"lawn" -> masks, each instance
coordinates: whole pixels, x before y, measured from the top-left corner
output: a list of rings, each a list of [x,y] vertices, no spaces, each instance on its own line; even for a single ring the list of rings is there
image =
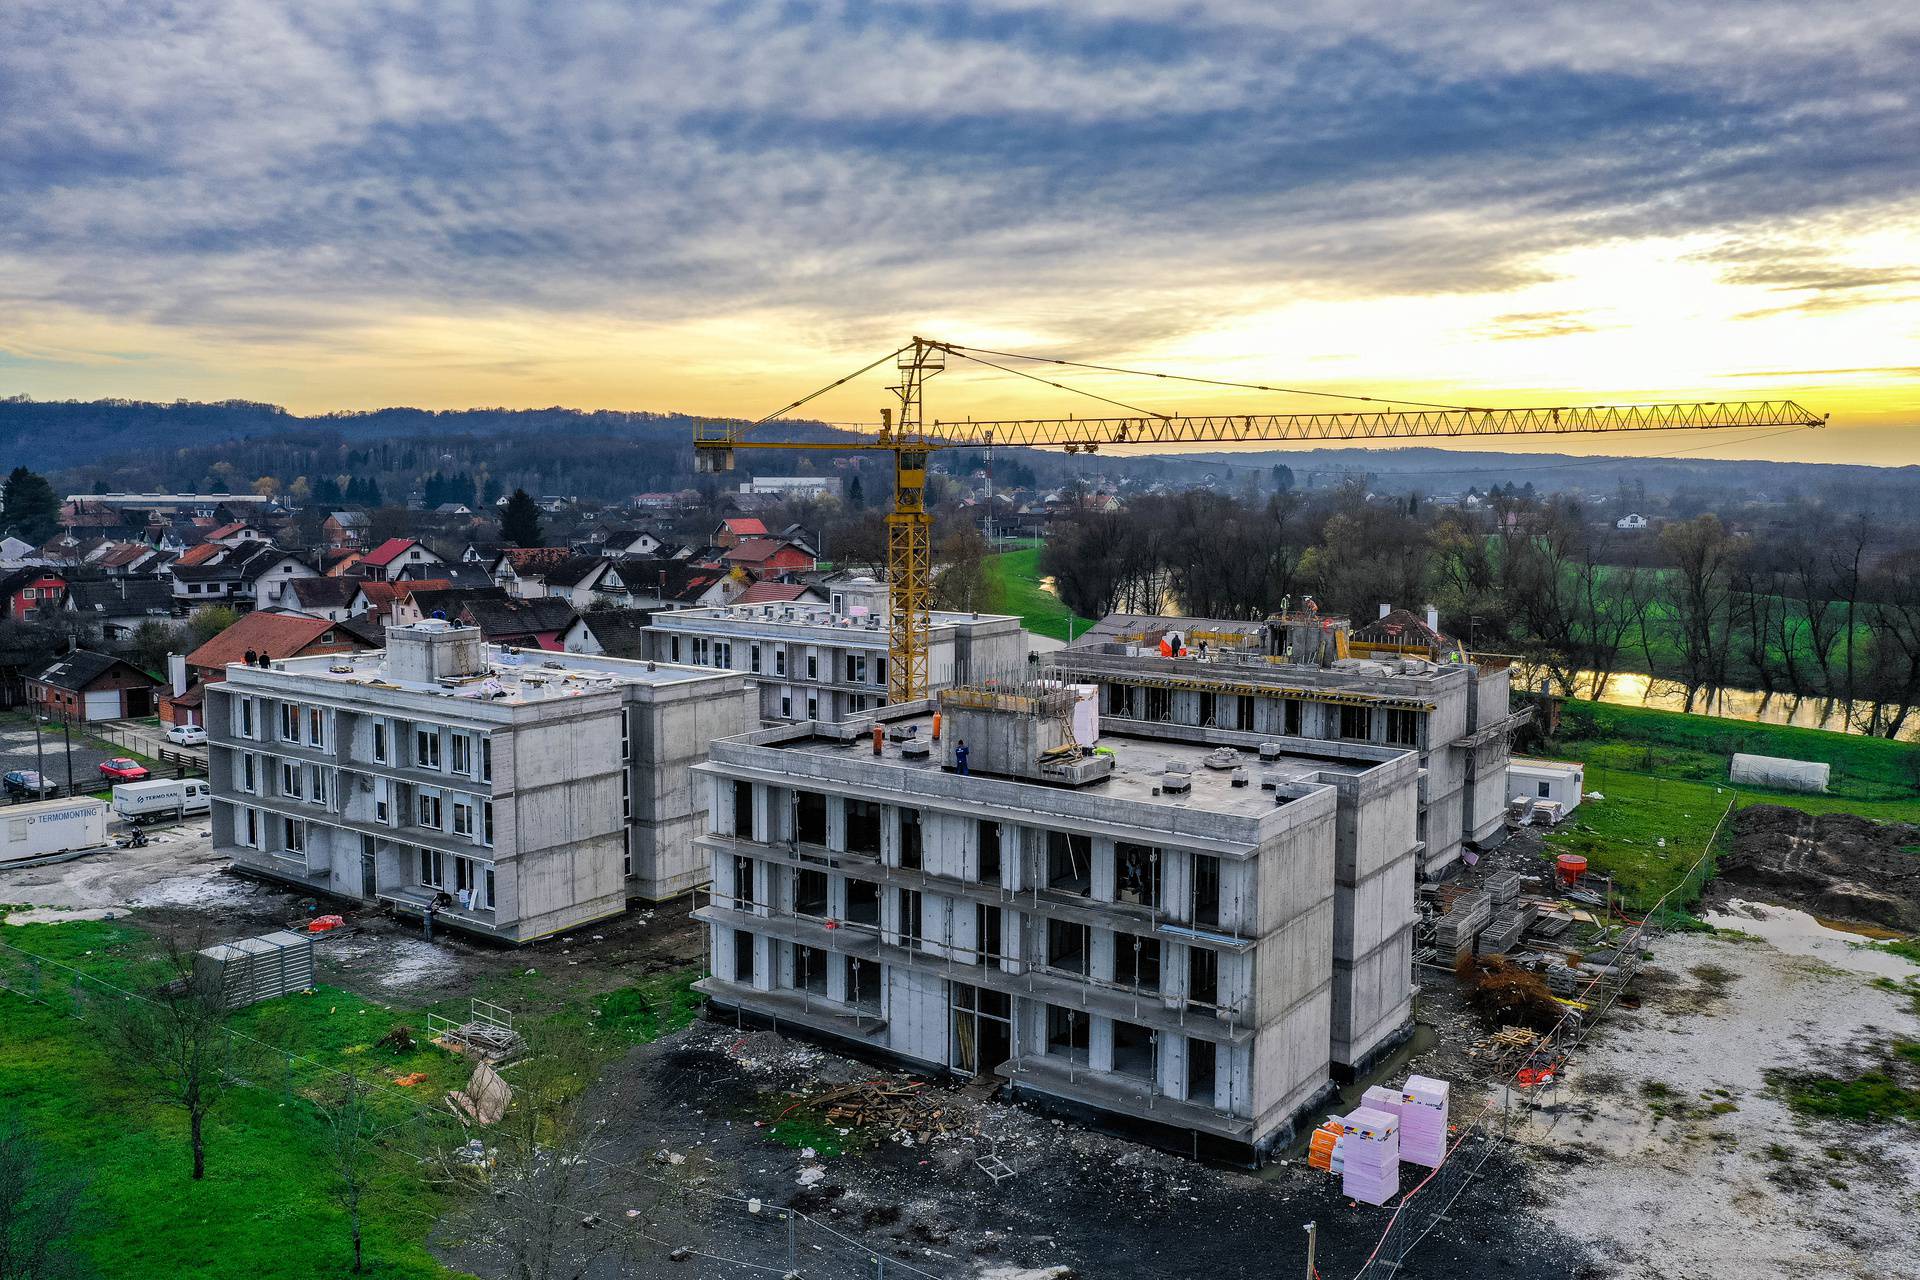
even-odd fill
[[[1039,567],[1040,547],[1036,546],[989,556],[983,561],[987,585],[986,606],[990,612],[1020,616],[1025,629],[1064,641],[1084,633],[1096,621],[1076,615],[1052,593],[1041,588]]]
[[[1628,905],[1645,907],[1678,882],[1700,853],[1729,804],[1775,803],[1813,813],[1847,812],[1878,820],[1920,822],[1920,790],[1914,783],[1914,762],[1920,755],[1912,745],[1847,734],[1585,702],[1564,705],[1559,738],[1542,746],[1541,755],[1585,762],[1587,790],[1605,798],[1587,801],[1549,841],[1549,853],[1574,852],[1587,856],[1594,871],[1611,874]],[[1727,783],[1729,757],[1737,751],[1823,761],[1832,765],[1831,794],[1811,795]]]
[[[470,1064],[425,1042],[425,1009],[390,1008],[339,989],[325,986],[239,1011],[233,1027],[278,1048],[256,1054],[243,1071],[252,1086],[231,1088],[208,1123],[208,1178],[192,1182],[183,1115],[142,1095],[100,1043],[98,1025],[0,990],[0,1108],[19,1115],[49,1146],[54,1161],[88,1178],[88,1199],[76,1243],[102,1275],[160,1275],[184,1277],[301,1277],[346,1274],[349,1242],[321,1160],[324,1124],[309,1096],[321,1096],[332,1069],[350,1069],[385,1086],[376,1105],[397,1127],[365,1216],[367,1254],[376,1276],[451,1276],[424,1247],[430,1230],[453,1203],[422,1178],[416,1152],[458,1130],[435,1119],[444,1090],[466,1081]],[[121,919],[9,927],[1,941],[110,982],[130,983],[159,945],[135,924]],[[590,1025],[597,1044],[613,1052],[687,1025],[697,1009],[689,972],[664,974],[602,997],[597,1007],[571,1002],[550,1021]],[[419,1046],[399,1053],[378,1043],[395,1026],[410,1027]],[[68,985],[48,969],[41,980],[57,1005],[68,1006]],[[15,953],[0,952],[8,984],[22,984],[26,967]],[[417,1073],[426,1078],[405,1088],[395,1082]]]

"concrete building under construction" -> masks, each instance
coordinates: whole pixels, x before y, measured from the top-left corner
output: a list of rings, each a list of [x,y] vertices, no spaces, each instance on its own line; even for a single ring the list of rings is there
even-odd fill
[[[712,899],[696,913],[710,928],[710,975],[698,985],[713,1003],[936,1069],[1003,1076],[1016,1091],[1141,1126],[1168,1145],[1256,1159],[1288,1136],[1339,1076],[1362,1069],[1409,1029],[1419,759],[1407,748],[1101,717],[1094,689],[1038,680],[972,684],[844,723],[804,722],[716,741],[699,772],[710,782]]]
[[[622,912],[630,897],[658,901],[705,882],[707,857],[693,842],[705,827],[706,786],[688,772],[713,737],[741,732],[755,723],[753,693],[738,674],[486,645],[478,629],[433,620],[386,629],[386,650],[229,665],[222,679],[206,685],[214,843],[237,867],[318,892],[419,915],[433,903],[441,926],[519,943]]]
[[[1098,686],[1103,724],[1122,732],[1159,733],[1174,725],[1343,743],[1366,743],[1415,751],[1419,758],[1419,868],[1423,879],[1441,878],[1459,861],[1463,845],[1485,846],[1503,839],[1510,736],[1527,714],[1510,712],[1507,659],[1475,655],[1441,633],[1431,609],[1425,618],[1383,606],[1379,619],[1355,629],[1344,618],[1294,612],[1259,621],[1112,614],[1063,651],[1045,657],[1046,670],[1060,681]]]

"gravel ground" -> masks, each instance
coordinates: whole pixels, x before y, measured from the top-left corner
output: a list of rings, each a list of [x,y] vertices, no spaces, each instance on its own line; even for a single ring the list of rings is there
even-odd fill
[[[1766,1074],[1771,1068],[1844,1070],[1895,1035],[1912,1037],[1920,1026],[1907,999],[1869,984],[1885,956],[1860,956],[1844,937],[1829,938],[1817,954],[1791,954],[1766,941],[1680,934],[1659,942],[1640,1010],[1620,1010],[1571,1071],[1571,1103],[1552,1136],[1535,1142],[1528,1155],[1547,1178],[1545,1220],[1590,1244],[1608,1264],[1605,1275],[1671,1277],[1675,1280],[1746,1280],[1750,1277],[1920,1276],[1920,1137],[1911,1129],[1808,1123],[1767,1092]],[[1649,1085],[1682,1105],[1661,1102]]]

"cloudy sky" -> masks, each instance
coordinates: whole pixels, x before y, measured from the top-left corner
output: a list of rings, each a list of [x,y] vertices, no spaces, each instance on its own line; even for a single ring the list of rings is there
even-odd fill
[[[1334,390],[1505,404],[1790,395],[1835,417],[1832,430],[1714,448],[1722,454],[1920,463],[1920,88],[1920,7],[1908,2],[1444,3],[1256,0],[779,4],[173,0],[11,0],[0,9],[0,395],[261,398],[304,411],[384,405],[558,404],[759,415],[921,333],[979,346]],[[953,373],[935,387],[935,416],[1043,414],[1095,407],[1013,378]],[[1313,403],[1088,377],[1081,386],[1159,409],[1304,408]],[[872,419],[886,396],[872,378],[813,405],[833,419]],[[1693,449],[1704,437],[1652,437],[1643,451]]]

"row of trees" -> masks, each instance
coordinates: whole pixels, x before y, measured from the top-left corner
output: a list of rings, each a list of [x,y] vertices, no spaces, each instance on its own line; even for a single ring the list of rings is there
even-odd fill
[[[1856,708],[1861,729],[1893,735],[1920,705],[1920,544],[1885,544],[1873,519],[1858,513],[1824,527],[1756,538],[1708,514],[1668,524],[1656,535],[1623,535],[1569,499],[1498,490],[1481,513],[1408,509],[1413,504],[1373,501],[1355,487],[1332,495],[1277,494],[1259,504],[1201,491],[1137,498],[1121,513],[1078,515],[1054,532],[1040,562],[1067,604],[1088,617],[1119,611],[1257,619],[1311,594],[1323,611],[1370,619],[1382,602],[1413,608],[1438,604],[1445,628],[1481,650],[1513,653],[1539,667],[1567,692],[1596,693],[1614,674],[1635,669],[1680,682],[1689,697],[1726,686],[1832,699]]]

